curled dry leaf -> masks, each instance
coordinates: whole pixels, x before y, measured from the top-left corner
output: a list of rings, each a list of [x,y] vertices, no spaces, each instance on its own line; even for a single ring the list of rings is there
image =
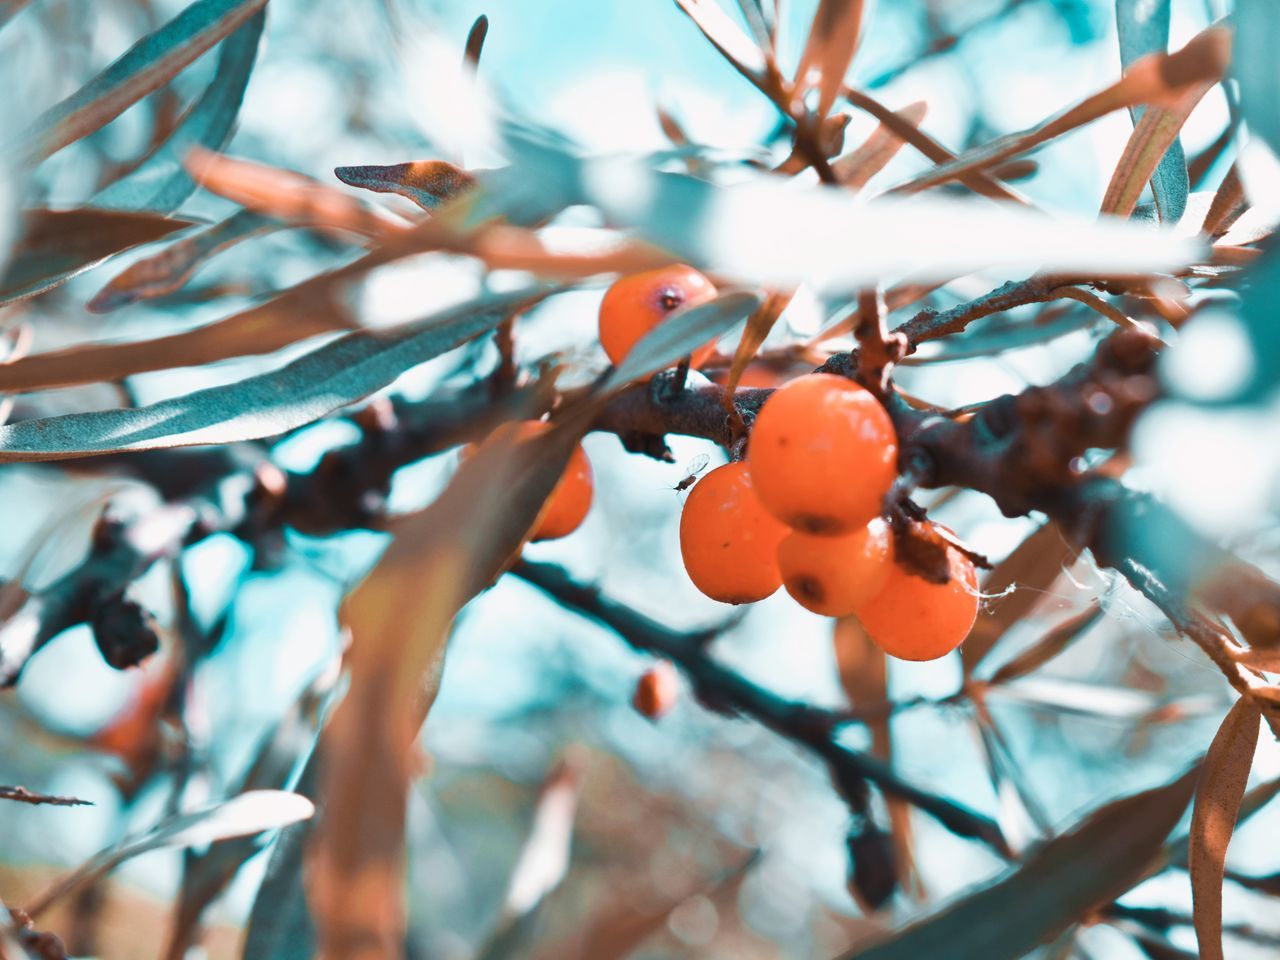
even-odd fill
[[[425,210],[434,210],[447,201],[455,198],[476,184],[476,177],[464,170],[446,161],[417,161],[384,166],[371,165],[337,167],[333,172],[343,183],[381,193],[393,193],[409,199]]]
[[[1240,697],[1225,717],[1206,755],[1197,787],[1189,836],[1188,859],[1194,905],[1193,916],[1201,957],[1205,960],[1222,960],[1222,886],[1227,850],[1236,824],[1258,740],[1261,713],[1256,703],[1248,697]]]
[[[143,300],[166,296],[181,288],[208,259],[238,243],[279,227],[278,223],[270,218],[249,210],[242,210],[223,221],[205,228],[171,244],[157,254],[139,260],[115,277],[88,302],[87,309],[96,313],[110,312]]]

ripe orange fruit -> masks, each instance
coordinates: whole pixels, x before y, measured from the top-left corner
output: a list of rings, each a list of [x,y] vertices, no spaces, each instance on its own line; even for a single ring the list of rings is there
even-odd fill
[[[644,716],[655,720],[667,714],[674,707],[678,692],[678,682],[676,670],[672,663],[666,660],[659,660],[641,676],[635,689],[632,702],[635,709]]]
[[[779,544],[778,561],[784,585],[791,596],[805,608],[824,616],[839,617],[854,613],[876,595],[885,584],[893,563],[892,532],[883,520],[877,518],[866,526],[849,533],[825,537],[792,530]]]
[[[710,301],[716,296],[716,288],[706,276],[687,266],[675,265],[621,277],[608,288],[601,303],[599,314],[599,339],[612,364],[618,365],[641,338],[678,308]],[[706,360],[715,347],[712,343],[694,353],[694,367]]]
[[[591,465],[582,446],[578,444],[571,455],[564,472],[545,504],[529,537],[536,541],[562,538],[573,532],[584,520],[592,503],[594,485]],[[531,420],[505,424],[496,429],[485,442],[506,432],[513,431],[512,441],[517,441],[531,437],[551,428],[551,424],[544,421]],[[474,448],[468,446],[463,455],[468,457]]]
[[[787,533],[787,528],[764,509],[753,492],[751,479],[744,463],[735,462],[717,468],[704,476],[694,487],[684,505],[680,523],[680,545],[686,571],[699,590],[712,599],[735,604],[753,602],[770,596],[782,584],[777,559],[778,544]]]
[[[970,632],[976,619],[979,603],[977,577],[973,563],[959,551],[949,548],[950,580],[945,584],[932,583],[892,563],[885,584],[877,595],[856,612],[872,641],[887,653],[904,660],[924,661],[938,658],[957,648]]]
[[[787,382],[765,401],[751,430],[747,459],[756,493],[769,512],[790,526],[809,533],[826,535],[859,529],[881,513],[883,500],[896,476],[897,438],[888,414],[872,394],[850,380],[831,374],[810,374]]]

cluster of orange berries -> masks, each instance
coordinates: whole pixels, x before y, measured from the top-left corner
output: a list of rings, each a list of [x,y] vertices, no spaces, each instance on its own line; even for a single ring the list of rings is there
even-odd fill
[[[972,629],[978,610],[977,575],[970,559],[949,547],[950,577],[943,585],[928,581],[895,562],[892,532],[880,515],[897,470],[897,436],[887,412],[870,392],[844,377],[820,373],[801,376],[780,386],[763,405],[753,425],[746,459],[721,466],[700,479],[685,502],[680,525],[681,552],[688,575],[701,592],[718,601],[737,604],[761,601],[783,586],[804,608],[829,617],[857,616],[873,641],[889,654],[906,660],[932,660],[954,650]],[[611,286],[601,302],[599,336],[606,354],[617,365],[640,339],[676,309],[708,301],[717,294],[711,280],[689,267],[675,266],[624,277]],[[533,540],[560,538],[575,530],[589,510],[593,487],[591,467],[579,446],[536,523]],[[520,437],[549,428],[544,422],[527,422],[516,426]],[[694,353],[695,366],[709,355],[713,344]]]

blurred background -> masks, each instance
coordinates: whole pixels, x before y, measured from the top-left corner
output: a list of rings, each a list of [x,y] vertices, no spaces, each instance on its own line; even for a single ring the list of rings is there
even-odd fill
[[[834,957],[872,925],[900,922],[1002,870],[998,857],[916,813],[910,818],[923,900],[900,890],[884,912],[868,919],[850,894],[849,809],[816,758],[753,722],[703,707],[682,681],[676,709],[655,723],[633,709],[632,690],[653,660],[523,581],[507,576],[464,609],[452,637],[441,692],[422,739],[424,769],[410,802],[410,924],[415,957],[467,958],[491,942],[546,779],[579,791],[569,863],[515,956]],[[725,158],[785,157],[774,109],[724,62],[669,0],[385,0],[270,0],[264,42],[228,152],[333,181],[334,166],[442,158],[485,167],[493,158],[456,154],[451,69],[477,15],[490,17],[480,74],[510,115],[558,130],[595,154],[668,150],[657,107],[674,116],[694,144]],[[0,697],[0,782],[92,800],[92,808],[4,806],[0,816],[0,897],[19,905],[59,874],[169,810],[178,786],[186,803],[226,794],[303,691],[330,683],[340,649],[336,605],[383,549],[384,535],[362,531],[315,538],[287,530],[270,558],[221,533],[152,568],[136,587],[169,648],[194,628],[210,645],[186,687],[185,730],[149,725],[173,678],[165,652],[124,673],[104,664],[85,625],[62,633],[32,660],[18,687]],[[963,678],[958,655],[929,664],[889,663],[888,696],[905,704],[892,717],[892,761],[904,777],[994,818],[1010,833],[1065,827],[1097,803],[1166,781],[1201,752],[1231,701],[1221,675],[1134,592],[1084,559],[1051,578],[1030,615],[1012,626],[978,672],[988,675],[1054,626],[1098,603],[1103,613],[1066,652],[1032,675],[992,690],[985,722],[952,696]],[[1115,79],[1120,67],[1112,4],[1096,0],[884,0],[873,8],[851,80],[894,108],[927,100],[924,129],[954,151],[1030,125]],[[713,656],[783,698],[835,709],[847,707],[829,621],[803,611],[783,593],[739,612],[702,597],[685,577],[678,552],[679,482],[701,455],[724,462],[714,444],[673,437],[671,465],[626,452],[612,434],[587,437],[597,494],[586,524],[569,538],[525,551],[677,631],[718,627]],[[1273,573],[1280,572],[1276,501],[1272,412],[1204,411],[1170,400],[1140,424],[1129,479],[1162,492],[1197,525]],[[7,310],[30,324],[37,352],[80,341],[139,338],[207,322],[350,257],[343,247],[302,231],[276,231],[218,255],[182,293],[99,316],[84,306],[130,258],[88,272],[52,294]],[[3,126],[29,121],[183,6],[175,0],[34,0],[0,34]],[[0,562],[5,577],[48,584],[79,561],[106,497],[124,512],[153,510],[158,497],[142,483],[48,466],[0,468]],[[1050,381],[1089,354],[1106,322],[1085,309],[1061,311],[1033,344],[1016,340],[1010,326],[1042,306],[978,325],[899,372],[904,390],[950,408]],[[160,850],[137,858],[42,925],[80,932],[103,956],[152,956],[160,948],[183,855]],[[72,206],[93,195],[104,171],[138,153],[160,115],[200,93],[213,70],[214,52],[102,131],[56,154],[23,189],[29,205]],[[1047,210],[1092,217],[1132,127],[1117,112],[1040,150],[1017,187]],[[391,323],[474,295],[481,269],[466,259],[432,254],[373,274],[360,308],[371,323]],[[527,364],[557,352],[592,373],[606,364],[594,340],[598,287],[538,307],[523,326],[516,358]],[[1035,529],[1035,520],[1007,520],[980,494],[937,495],[930,513],[997,561]],[[267,863],[264,852],[250,860],[207,913],[206,955],[233,958]],[[120,390],[148,402],[280,364],[279,355],[134,377]],[[1280,920],[1266,895],[1227,888],[1227,919],[1259,934],[1232,940],[1233,958],[1280,955]],[[415,368],[388,392],[415,399],[442,385],[465,386],[495,362],[487,343]],[[269,450],[278,466],[303,473],[356,434],[349,420],[330,420],[283,438]],[[397,512],[428,503],[457,465],[451,450],[399,471],[387,502]],[[1241,827],[1230,864],[1254,876],[1280,872],[1273,836],[1280,812],[1267,808]],[[1085,928],[1068,949],[1097,960],[1155,957],[1119,924]],[[1230,108],[1219,86],[1193,114],[1182,135],[1188,157],[1198,157],[1228,125]],[[1190,914],[1187,875],[1175,870],[1139,887],[1123,902]],[[116,405],[117,387],[63,389],[31,400],[48,413]],[[779,343],[813,336],[825,319],[820,303],[800,295],[772,335]],[[1173,3],[1172,47],[1224,12],[1212,0]],[[788,3],[783,60],[795,64],[815,3]],[[933,302],[954,304],[1016,277],[977,274],[948,285]],[[1173,389],[1194,400],[1198,366],[1179,362],[1178,344],[1164,367]],[[926,165],[905,149],[871,185],[889,185]],[[215,220],[233,207],[200,191],[181,210]],[[1280,752],[1264,736],[1254,777],[1280,775]],[[1222,504],[1246,462],[1265,480]],[[1175,924],[1160,935],[1195,955],[1191,927]],[[867,727],[852,722],[840,734],[852,747],[871,747]],[[845,142],[858,145],[875,123],[855,112]],[[1214,189],[1230,155],[1207,168],[1196,190]]]

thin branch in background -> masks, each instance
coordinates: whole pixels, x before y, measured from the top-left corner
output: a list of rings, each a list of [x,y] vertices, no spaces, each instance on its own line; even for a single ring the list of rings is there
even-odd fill
[[[21,786],[0,786],[0,800],[7,800],[32,805],[67,806],[92,806],[93,802],[72,797],[50,795],[33,792]]]

